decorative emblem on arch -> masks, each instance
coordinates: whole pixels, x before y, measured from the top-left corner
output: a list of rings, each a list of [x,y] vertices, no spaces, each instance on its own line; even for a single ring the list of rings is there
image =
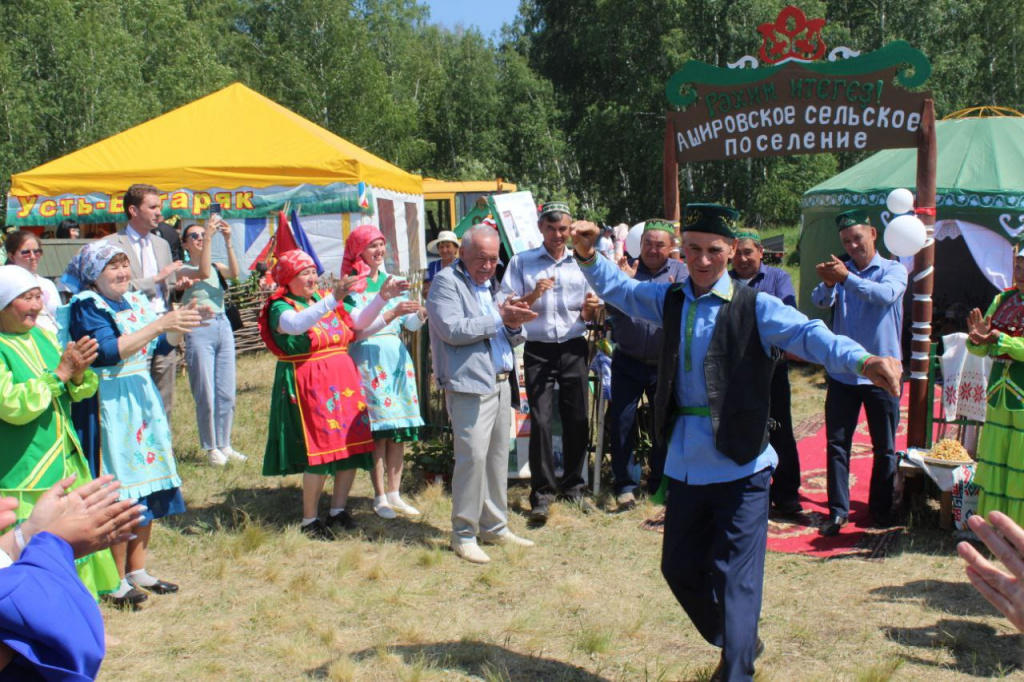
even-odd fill
[[[792,59],[803,61],[817,61],[826,55],[826,45],[821,35],[821,31],[827,22],[824,18],[808,19],[802,10],[793,6],[785,6],[774,21],[761,24],[757,30],[762,36],[762,43],[759,53],[760,61],[770,64],[776,64]]]

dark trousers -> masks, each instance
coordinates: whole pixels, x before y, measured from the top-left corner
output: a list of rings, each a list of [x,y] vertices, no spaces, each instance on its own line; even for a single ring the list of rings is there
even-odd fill
[[[793,430],[791,410],[791,393],[787,362],[782,362],[775,370],[771,386],[771,395],[770,416],[777,424],[770,432],[770,444],[777,454],[780,461],[774,472],[771,485],[770,496],[772,502],[779,503],[798,501],[801,476],[799,457]]]
[[[670,479],[666,509],[662,572],[676,598],[700,633],[709,643],[722,648],[725,680],[749,680],[753,677],[758,624],[761,609],[768,520],[771,468],[735,481],[705,485],[692,485]]]
[[[869,511],[876,522],[886,523],[891,521],[892,513],[894,481],[897,468],[897,459],[895,453],[895,434],[899,420],[899,399],[872,385],[848,385],[829,378],[825,407],[827,442],[827,482],[829,509],[830,515],[849,516],[849,473],[852,441],[862,404],[866,413],[874,457],[869,490]]]
[[[611,398],[606,416],[609,425],[610,441],[611,467],[614,479],[614,490],[616,495],[636,488],[639,482],[632,479],[630,468],[634,461],[634,449],[637,432],[636,425],[639,400],[646,393],[649,404],[653,406],[658,380],[657,366],[648,365],[616,350],[612,358]],[[650,453],[650,474],[648,480],[648,490],[652,492],[657,490],[664,467],[665,447],[652,446]]]
[[[588,389],[587,342],[581,337],[560,343],[528,342],[524,345],[524,362],[527,395],[530,407],[530,421],[529,462],[531,474],[531,505],[535,507],[542,498],[549,501],[560,494],[573,499],[581,498],[585,489],[583,473],[586,462],[588,436],[587,399]],[[562,422],[563,475],[560,486],[557,480],[553,455],[551,422],[554,411],[554,391],[557,384],[559,391],[558,409]]]

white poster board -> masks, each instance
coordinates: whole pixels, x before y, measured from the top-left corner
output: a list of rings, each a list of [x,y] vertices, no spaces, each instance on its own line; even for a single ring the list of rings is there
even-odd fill
[[[488,196],[488,204],[505,240],[507,249],[513,254],[539,247],[543,242],[538,226],[537,206],[530,191],[509,193]]]

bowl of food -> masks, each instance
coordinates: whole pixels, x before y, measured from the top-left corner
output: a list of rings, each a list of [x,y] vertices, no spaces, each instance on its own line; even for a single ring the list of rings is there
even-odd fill
[[[928,464],[953,468],[966,463],[970,463],[974,461],[961,443],[955,440],[946,438],[937,442],[930,451],[922,452],[921,459]]]

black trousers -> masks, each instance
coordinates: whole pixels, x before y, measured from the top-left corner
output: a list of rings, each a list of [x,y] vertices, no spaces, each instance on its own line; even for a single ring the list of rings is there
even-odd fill
[[[669,479],[662,562],[662,573],[676,598],[700,633],[710,644],[722,648],[725,680],[752,680],[759,618],[761,612],[769,503],[769,486],[771,468],[735,481],[704,485],[693,485]]]
[[[605,420],[609,423],[611,466],[614,479],[614,490],[616,495],[635,489],[639,482],[632,479],[630,466],[634,460],[634,449],[637,433],[636,427],[638,403],[646,392],[649,405],[653,407],[658,380],[658,368],[644,363],[616,350],[612,358],[611,398]],[[648,481],[648,491],[652,493],[658,489],[665,461],[665,448],[652,445],[649,462],[650,470]]]
[[[787,362],[783,362],[776,367],[771,386],[771,395],[770,416],[776,423],[776,427],[769,435],[771,445],[778,455],[779,463],[773,474],[770,493],[771,502],[782,503],[793,501],[798,501],[801,478],[800,462],[793,430],[791,410],[791,391],[788,371],[789,367]]]
[[[825,406],[827,444],[827,482],[829,509],[830,515],[849,517],[849,475],[852,441],[862,404],[866,413],[874,457],[869,492],[869,510],[875,522],[886,523],[892,521],[894,481],[898,463],[895,453],[895,435],[899,419],[899,398],[874,385],[848,385],[829,378]]]
[[[585,488],[583,474],[586,463],[588,436],[587,400],[588,388],[587,342],[581,337],[560,343],[526,342],[524,346],[524,364],[526,379],[526,389],[530,407],[530,421],[529,462],[531,474],[530,505],[535,506],[542,500],[550,501],[559,495],[574,499],[582,498]],[[554,394],[556,385],[559,391],[558,409],[562,424],[563,474],[561,482],[557,480],[553,455],[551,422],[555,407]]]

